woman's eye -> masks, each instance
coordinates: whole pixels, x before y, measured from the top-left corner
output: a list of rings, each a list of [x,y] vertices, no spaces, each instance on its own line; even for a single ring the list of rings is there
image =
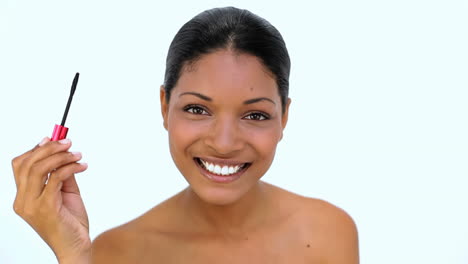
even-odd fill
[[[184,108],[184,111],[197,115],[206,115],[209,113],[206,110],[201,107],[197,106],[188,106]]]
[[[260,121],[269,119],[269,116],[265,114],[257,112],[253,112],[255,113],[251,113],[246,116],[245,115],[245,119],[251,120],[255,120]]]

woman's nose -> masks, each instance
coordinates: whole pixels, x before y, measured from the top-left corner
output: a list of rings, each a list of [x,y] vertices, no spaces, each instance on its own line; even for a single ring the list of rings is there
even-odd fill
[[[239,128],[239,124],[234,120],[230,118],[220,118],[213,121],[213,125],[211,126],[205,141],[207,145],[213,149],[217,154],[224,155],[231,154],[238,151],[242,149],[244,143],[242,139],[242,134]]]

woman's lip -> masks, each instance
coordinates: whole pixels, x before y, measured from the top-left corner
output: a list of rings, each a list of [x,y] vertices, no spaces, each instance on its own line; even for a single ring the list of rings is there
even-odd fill
[[[247,167],[234,174],[228,175],[224,175],[226,176],[214,174],[208,171],[204,168],[194,159],[194,161],[196,164],[202,175],[203,175],[210,180],[217,183],[229,183],[234,181],[240,178],[241,174],[242,174],[249,168]]]

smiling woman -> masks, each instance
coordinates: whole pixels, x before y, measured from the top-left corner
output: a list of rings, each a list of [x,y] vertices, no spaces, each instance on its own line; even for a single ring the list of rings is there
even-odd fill
[[[256,187],[259,179],[264,175],[272,162],[277,144],[281,138],[283,129],[286,124],[288,103],[283,115],[281,101],[275,81],[270,75],[265,73],[265,67],[255,55],[237,54],[231,50],[220,50],[201,57],[192,70],[182,74],[175,88],[171,92],[171,100],[166,102],[165,89],[161,89],[162,109],[165,125],[168,131],[172,156],[179,169],[186,178],[194,192],[205,201],[217,204],[230,204],[238,200]],[[216,184],[221,182],[231,184]]]
[[[170,151],[175,164],[189,184],[187,188],[130,222],[105,232],[90,243],[87,216],[73,175],[86,169],[86,165],[77,163],[82,154],[68,152],[70,141],[51,142],[47,138],[32,150],[14,159],[13,165],[18,188],[15,209],[42,237],[53,249],[60,263],[345,263],[359,263],[357,233],[353,220],[342,210],[324,201],[297,195],[260,180],[270,167],[275,155],[277,145],[282,138],[289,114],[288,84],[290,64],[286,46],[279,32],[265,20],[245,10],[230,7],[213,9],[203,12],[185,24],[175,36],[168,53],[165,81],[160,90],[161,111],[169,138]]]

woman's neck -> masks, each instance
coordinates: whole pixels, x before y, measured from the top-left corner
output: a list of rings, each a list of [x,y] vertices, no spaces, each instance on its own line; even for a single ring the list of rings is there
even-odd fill
[[[263,225],[268,216],[268,212],[271,212],[271,199],[268,198],[269,194],[269,187],[266,183],[259,181],[256,185],[237,201],[231,204],[225,205],[221,205],[211,204],[204,201],[189,187],[182,192],[180,198],[180,205],[184,208],[183,213],[193,224],[202,232],[204,232],[232,237],[242,236],[252,230],[256,230]]]

